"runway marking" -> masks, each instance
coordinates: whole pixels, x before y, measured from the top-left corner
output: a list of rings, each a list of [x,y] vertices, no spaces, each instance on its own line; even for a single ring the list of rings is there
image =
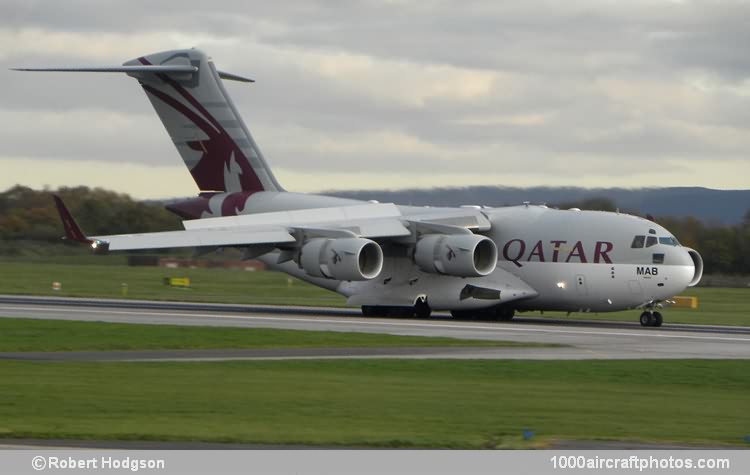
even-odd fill
[[[104,312],[118,315],[183,317],[192,318],[216,318],[240,320],[291,321],[314,323],[328,323],[379,326],[390,326],[476,330],[489,330],[495,332],[507,332],[550,333],[578,335],[629,336],[659,338],[750,342],[750,338],[724,337],[655,333],[646,330],[642,333],[626,332],[596,331],[565,330],[561,329],[517,328],[480,325],[472,325],[453,323],[424,323],[374,320],[356,320],[313,318],[289,316],[285,317],[224,315],[219,313],[191,313],[131,311],[106,309],[96,310],[60,307],[50,308],[42,306],[26,307],[15,307],[8,308],[24,311],[38,311],[80,313],[95,313],[100,314]]]

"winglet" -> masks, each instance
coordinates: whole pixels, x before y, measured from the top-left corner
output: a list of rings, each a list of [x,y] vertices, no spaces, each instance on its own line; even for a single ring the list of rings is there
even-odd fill
[[[88,239],[67,208],[61,198],[57,195],[53,195],[54,200],[66,234],[65,238],[74,241],[93,245],[95,241]]]

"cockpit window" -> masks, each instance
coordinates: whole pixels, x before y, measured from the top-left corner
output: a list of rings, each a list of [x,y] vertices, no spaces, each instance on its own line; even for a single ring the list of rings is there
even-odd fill
[[[644,248],[645,236],[641,235],[638,236],[635,236],[632,242],[631,247],[632,248]]]
[[[671,237],[659,237],[659,243],[662,244],[673,246],[678,246],[679,244],[675,238]]]
[[[651,247],[657,244],[658,242],[657,237],[653,236],[648,236],[647,240],[646,241],[646,247]]]
[[[649,234],[656,234],[656,230],[652,229],[649,229]]]

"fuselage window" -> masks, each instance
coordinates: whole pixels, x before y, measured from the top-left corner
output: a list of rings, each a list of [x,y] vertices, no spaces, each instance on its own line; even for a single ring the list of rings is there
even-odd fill
[[[646,247],[651,247],[657,244],[658,242],[657,238],[654,236],[648,236],[648,237],[646,241]]]
[[[653,256],[653,264],[663,264],[665,255],[662,253],[654,253]]]
[[[641,235],[638,236],[635,236],[632,242],[631,247],[632,248],[644,248],[645,236]]]

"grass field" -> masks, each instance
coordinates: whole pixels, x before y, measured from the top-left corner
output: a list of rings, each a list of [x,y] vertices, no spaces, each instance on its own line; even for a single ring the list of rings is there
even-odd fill
[[[52,295],[82,297],[122,298],[122,283],[127,284],[127,297],[136,299],[194,301],[254,304],[344,306],[346,300],[337,294],[319,288],[277,272],[250,272],[242,270],[212,269],[171,269],[156,267],[131,267],[123,264],[113,265],[60,263],[56,264],[13,261],[0,261],[0,294]],[[164,277],[190,277],[192,286],[188,289],[170,287],[163,284]],[[52,284],[55,280],[63,285],[60,291],[52,291]],[[110,256],[100,256],[106,259]]]
[[[554,439],[621,439],[743,445],[743,438],[750,433],[750,413],[747,402],[750,391],[750,363],[743,361],[581,361],[547,362],[517,361],[341,360],[315,361],[196,363],[68,363],[0,362],[0,437],[177,440],[361,446],[478,448],[541,445]],[[537,434],[531,442],[522,442],[521,432],[527,428]]]
[[[55,263],[15,260],[0,260],[0,293],[15,294],[122,298],[122,283],[128,283],[128,298],[141,299],[289,305],[345,306],[344,298],[332,292],[321,289],[276,272],[250,272],[239,270],[211,269],[175,269],[125,266],[124,256],[86,256],[77,259],[86,264],[75,264],[71,258],[59,257]],[[750,288],[690,288],[684,294],[699,297],[699,310],[671,308],[664,309],[665,322],[750,326]],[[637,322],[640,310],[597,314],[571,314],[569,318],[579,318]],[[192,289],[171,288],[163,284],[163,277],[191,277]],[[53,281],[62,282],[62,289],[56,293],[50,288]],[[543,315],[555,318],[568,318],[565,314],[552,312]],[[523,315],[540,315],[535,312]]]
[[[187,440],[337,446],[481,448],[542,446],[555,439],[633,440],[721,445],[748,445],[744,440],[750,433],[750,362],[704,360],[610,361],[327,360],[204,362],[76,363],[0,361],[0,438]],[[210,269],[169,269],[125,266],[123,256],[85,257],[76,263],[62,257],[54,263],[0,260],[0,293],[121,298],[121,283],[128,283],[128,298],[241,303],[344,306],[342,297],[276,273]],[[498,342],[351,333],[126,324],[16,319],[0,319],[0,351],[39,351],[210,348],[271,348],[507,345]],[[700,297],[701,310],[666,309],[666,322],[750,325],[750,289],[696,289],[686,293]],[[569,318],[595,318],[636,321],[638,311],[607,314],[572,314]],[[190,277],[194,285],[188,291],[163,286],[163,277]],[[522,439],[524,428],[537,434],[530,442]],[[63,283],[60,293],[50,290],[53,280]]]
[[[437,337],[417,337],[379,334],[269,329],[158,325],[0,318],[0,352],[36,351],[92,351],[163,349],[313,348],[399,347],[456,346],[480,346],[484,347],[511,346],[523,347],[548,345],[482,340],[471,340]]]

